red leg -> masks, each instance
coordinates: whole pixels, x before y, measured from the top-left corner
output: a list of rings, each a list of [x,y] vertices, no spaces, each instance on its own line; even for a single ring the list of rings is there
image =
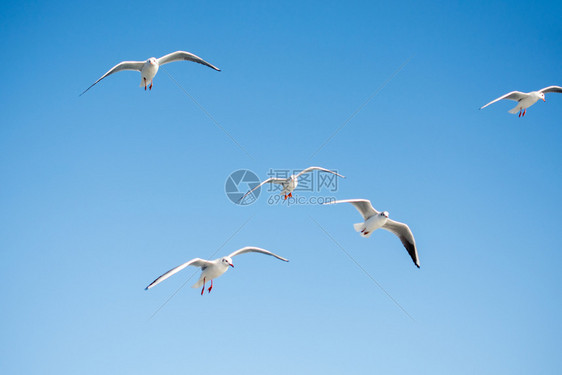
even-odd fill
[[[146,78],[144,78],[144,86],[145,92],[147,88],[146,79]]]
[[[288,197],[291,198],[292,198],[292,193],[293,192],[289,193]]]
[[[202,287],[201,295],[203,295],[205,288],[205,281],[206,281],[204,277],[203,289]]]
[[[151,81],[149,88],[151,90],[153,85],[152,80]]]
[[[208,293],[210,293],[213,287],[213,281],[211,278],[211,284],[209,288],[208,289]]]
[[[284,200],[288,199],[287,198],[287,195],[284,195]]]
[[[521,113],[522,113],[520,109],[519,116],[520,117],[521,117]]]
[[[526,111],[526,109],[525,108],[522,115],[524,118]]]

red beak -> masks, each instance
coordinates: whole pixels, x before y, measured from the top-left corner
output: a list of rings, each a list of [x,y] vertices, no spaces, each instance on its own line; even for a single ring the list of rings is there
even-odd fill
[[[545,98],[543,98],[543,101],[546,102]]]
[[[234,265],[233,264],[229,264],[230,266],[234,268]]]

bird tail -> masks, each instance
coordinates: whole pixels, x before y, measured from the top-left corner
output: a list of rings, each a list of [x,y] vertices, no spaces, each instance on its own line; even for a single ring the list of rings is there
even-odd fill
[[[355,223],[357,224],[353,224],[354,228],[357,232],[360,232],[365,229],[365,223]]]
[[[192,288],[198,288],[202,286],[203,286],[204,280],[203,282],[203,277],[200,277],[200,278],[196,283],[192,285]]]
[[[518,106],[515,107],[507,112],[510,112],[508,113],[515,114],[516,114],[522,109]]]
[[[353,225],[355,230],[363,237],[367,238],[371,236],[372,232],[365,233],[366,227],[365,223],[364,222],[362,223],[357,223]]]
[[[141,75],[141,79],[139,87],[143,87],[145,86],[145,82],[143,77]]]

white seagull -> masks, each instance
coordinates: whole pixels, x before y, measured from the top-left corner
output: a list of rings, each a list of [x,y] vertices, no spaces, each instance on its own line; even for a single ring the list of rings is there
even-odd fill
[[[188,52],[182,51],[177,51],[157,59],[157,58],[152,57],[145,61],[123,61],[112,68],[81,94],[82,95],[104,78],[115,73],[126,70],[139,71],[141,74],[141,80],[140,87],[144,86],[146,91],[148,81],[150,83],[149,88],[151,91],[152,85],[152,81],[156,74],[160,66],[172,62],[185,60],[195,62],[209,67],[220,72],[220,69],[216,67],[197,56]]]
[[[545,94],[552,92],[562,93],[562,87],[558,86],[550,86],[540,90],[527,93],[517,91],[513,91],[500,97],[481,107],[480,110],[496,102],[504,99],[511,100],[518,102],[517,106],[510,110],[509,109],[509,113],[515,114],[519,111],[519,117],[524,116],[527,108],[535,104],[539,99],[545,101]]]
[[[324,171],[325,172],[331,173],[339,177],[345,178],[345,177],[333,171],[320,167],[314,167],[314,166],[305,169],[298,173],[299,174],[294,174],[287,178],[276,178],[272,177],[267,179],[246,193],[240,200],[241,201],[247,196],[254,191],[263,185],[267,183],[273,183],[282,185],[282,190],[280,195],[284,195],[284,200],[292,197],[292,193],[298,185],[298,178],[302,175],[310,172],[316,170]]]
[[[172,269],[160,276],[144,289],[147,290],[158,284],[180,271],[189,266],[200,267],[202,271],[199,280],[191,288],[197,288],[202,286],[201,295],[203,295],[205,288],[205,283],[208,281],[212,282],[208,290],[209,294],[213,287],[213,279],[216,279],[227,271],[229,267],[234,267],[231,257],[238,255],[251,252],[255,252],[273,256],[283,261],[288,262],[288,260],[264,249],[256,247],[245,247],[236,251],[225,257],[219,258],[211,261],[198,258],[193,259],[183,264]]]
[[[356,208],[363,217],[365,221],[362,223],[358,223],[354,224],[355,231],[360,232],[360,236],[368,238],[374,230],[381,228],[389,231],[399,237],[399,238],[411,257],[416,266],[420,269],[420,265],[414,237],[410,229],[406,224],[389,219],[389,213],[386,211],[380,213],[374,209],[370,201],[366,199],[351,199],[347,200],[342,200],[325,203],[325,204],[350,203]]]

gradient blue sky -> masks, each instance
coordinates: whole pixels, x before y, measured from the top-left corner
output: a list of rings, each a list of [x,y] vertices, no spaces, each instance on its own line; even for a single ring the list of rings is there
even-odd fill
[[[475,374],[561,374],[561,255],[558,243],[561,224],[562,95],[552,94],[531,108],[523,120],[507,113],[514,103],[498,103],[480,112],[478,107],[511,90],[530,91],[562,82],[562,6],[561,2],[495,1],[448,2],[284,2],[273,5],[260,1],[235,3],[229,1],[41,2],[4,1],[0,16],[3,83],[0,135],[0,333],[0,374],[101,374],[207,373],[254,374]],[[245,208],[230,203],[223,190],[229,173],[247,167],[264,179],[269,168],[296,169],[312,165],[336,169],[348,178],[340,182],[336,198],[371,198],[375,207],[410,225],[417,241],[422,267],[418,271],[395,236],[381,230],[367,240],[354,233],[352,224],[361,220],[352,206],[269,206],[264,198]],[[193,272],[186,270],[147,292],[142,289],[159,274],[194,257],[223,256],[245,245],[261,246],[291,259],[290,264],[254,254],[235,258],[236,267],[217,280],[212,294],[202,297],[187,285],[153,319],[149,318]],[[220,73],[193,63],[174,63],[164,67],[251,155],[242,152],[161,70],[150,93],[139,88],[139,73],[123,72],[105,79],[81,98],[77,95],[117,62],[163,55],[176,50],[189,50],[223,69]],[[406,66],[313,158],[314,153],[408,58]],[[315,221],[397,300],[414,319],[408,318],[344,253]]]

